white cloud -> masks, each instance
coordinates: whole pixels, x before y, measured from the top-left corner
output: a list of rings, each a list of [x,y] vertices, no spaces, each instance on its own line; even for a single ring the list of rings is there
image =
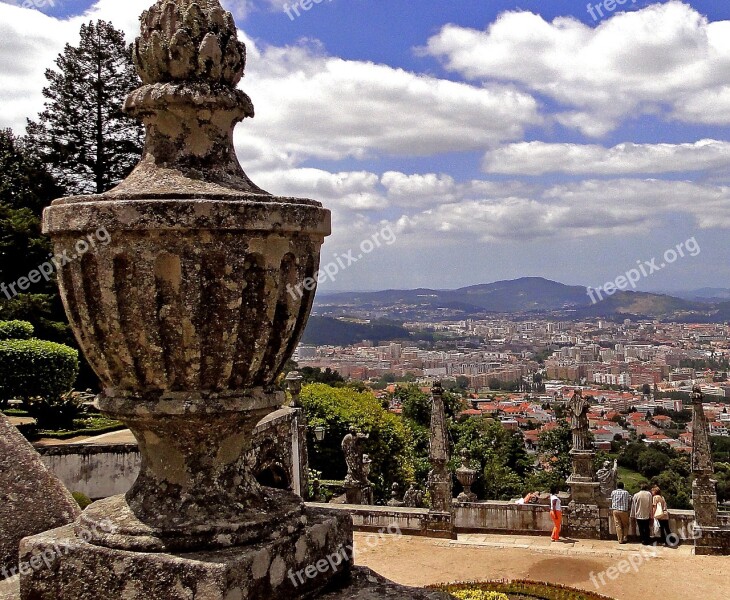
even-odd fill
[[[668,111],[668,117],[690,122],[730,124],[730,94],[726,85],[730,75],[730,21],[710,22],[689,5],[674,0],[626,13],[618,13],[593,28],[573,18],[559,17],[550,22],[530,12],[510,12],[502,14],[485,32],[449,24],[430,39],[424,51],[442,60],[446,68],[473,80],[513,82],[554,99],[566,108],[555,116],[559,123],[577,129],[590,136],[600,136],[612,130],[626,117]]]
[[[546,143],[538,141],[515,143],[487,152],[483,164],[483,169],[486,173],[519,175],[543,175],[549,173],[617,175],[679,173],[730,168],[730,142],[711,140],[701,140],[695,143],[675,144],[644,144],[624,143],[608,148],[597,145],[585,145],[566,143]]]
[[[310,197],[322,202],[328,207],[337,211],[370,211],[387,208],[387,202],[378,189],[379,179],[377,175],[366,171],[333,173],[315,168],[301,168],[266,172],[257,177],[257,184],[279,195],[299,197]]]
[[[506,197],[488,196],[477,199],[460,199],[414,213],[405,213],[392,224],[399,233],[411,237],[411,244],[437,235],[440,242],[464,243],[489,242],[509,243],[516,247],[542,240],[551,240],[555,243],[571,239],[595,239],[600,236],[646,235],[665,227],[669,219],[678,215],[689,216],[700,229],[719,228],[730,229],[730,187],[706,185],[682,181],[664,181],[652,179],[615,179],[611,180],[589,180],[575,183],[556,185],[524,195]]]
[[[256,59],[250,59],[244,88],[253,98],[258,114],[253,123],[246,123],[252,134],[268,139],[278,147],[299,158],[313,157],[330,159],[357,158],[379,155],[427,155],[487,148],[503,141],[521,138],[525,127],[539,123],[536,101],[530,96],[505,86],[476,87],[413,73],[385,65],[346,60],[321,54],[321,49],[306,44],[295,47],[256,49]]]

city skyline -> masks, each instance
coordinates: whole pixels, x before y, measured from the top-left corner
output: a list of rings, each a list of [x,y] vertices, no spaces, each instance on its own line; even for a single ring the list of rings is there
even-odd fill
[[[286,2],[223,2],[235,14],[250,53],[243,88],[252,98],[258,114],[236,128],[236,145],[241,164],[254,181],[272,193],[316,198],[333,210],[334,234],[324,246],[323,263],[334,262],[387,225],[394,233],[395,243],[380,246],[320,286],[323,292],[424,287],[446,289],[536,275],[568,284],[597,287],[693,237],[703,250],[697,258],[679,260],[636,286],[646,292],[730,286],[730,249],[726,243],[730,217],[730,190],[727,172],[730,161],[730,7],[702,0],[651,3],[643,0],[620,3],[571,1],[478,2],[466,0],[446,6],[431,0],[414,5],[401,0],[378,6],[358,1]],[[0,124],[21,133],[26,118],[34,118],[42,106],[43,73],[66,43],[77,44],[79,26],[93,17],[111,20],[132,41],[138,31],[137,15],[153,1],[17,0],[0,2],[0,100],[4,108]]]

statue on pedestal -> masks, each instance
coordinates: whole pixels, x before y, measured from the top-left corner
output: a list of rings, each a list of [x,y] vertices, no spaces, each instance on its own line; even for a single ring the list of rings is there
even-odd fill
[[[571,427],[573,435],[573,451],[588,451],[592,450],[591,444],[589,438],[589,424],[587,415],[590,408],[590,402],[582,396],[582,391],[577,390],[566,407],[571,419]]]
[[[369,505],[373,503],[372,490],[372,485],[368,478],[372,461],[364,451],[364,441],[370,438],[368,434],[359,433],[353,426],[343,440],[342,447],[348,471],[345,480],[346,495],[348,504]]]
[[[358,432],[355,427],[351,427],[349,432],[344,438],[342,442],[342,449],[344,454],[348,472],[345,480],[346,484],[362,484],[366,482],[366,477],[364,473],[364,464],[363,460],[364,454],[364,441],[369,439],[369,435]]]

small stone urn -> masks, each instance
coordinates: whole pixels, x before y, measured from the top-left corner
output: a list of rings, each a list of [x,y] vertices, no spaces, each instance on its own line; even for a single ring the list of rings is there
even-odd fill
[[[141,16],[141,34],[134,46],[134,60],[144,85],[127,98],[125,112],[144,121],[147,136],[143,159],[128,178],[107,194],[57,199],[44,213],[44,232],[51,236],[56,252],[75,257],[59,270],[59,287],[73,331],[104,387],[98,403],[104,413],[127,424],[137,438],[142,458],[141,474],[128,494],[94,503],[76,526],[93,534],[92,543],[125,550],[170,551],[227,547],[255,542],[276,528],[295,527],[302,515],[302,499],[290,492],[261,488],[245,459],[256,423],[285,402],[284,393],[274,389],[275,379],[297,345],[311,309],[315,291],[303,282],[317,272],[322,242],[330,232],[330,213],[313,200],[274,197],[252,183],[237,161],[233,145],[233,126],[255,113],[250,98],[236,87],[243,75],[246,56],[231,14],[222,9],[218,0],[160,0]],[[112,242],[75,258],[76,240],[89,238],[103,226]]]
[[[475,483],[477,475],[477,471],[469,467],[471,457],[469,452],[465,447],[461,451],[461,458],[462,464],[456,471],[456,478],[463,487],[463,491],[459,495],[457,499],[460,502],[468,503],[477,501],[477,495],[471,491],[471,486]]]

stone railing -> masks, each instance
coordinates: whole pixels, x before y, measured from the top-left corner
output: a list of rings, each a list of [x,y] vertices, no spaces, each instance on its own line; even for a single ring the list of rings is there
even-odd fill
[[[548,505],[518,505],[511,502],[486,501],[474,503],[455,502],[453,516],[454,533],[497,533],[517,535],[548,535],[553,526]],[[441,537],[446,528],[439,521],[445,517],[439,513],[430,513],[428,509],[400,508],[377,506],[313,504],[313,506],[350,513],[356,531],[375,532],[390,528],[397,528],[404,535]],[[694,511],[674,510],[670,512],[670,528],[684,540],[689,540],[693,538]],[[615,536],[615,528],[608,509],[601,509],[601,517],[608,521],[611,536]],[[564,526],[569,526],[571,517],[570,510],[566,507],[564,515]],[[721,525],[730,527],[730,515],[721,517]],[[635,522],[631,522],[631,535],[638,537]]]

